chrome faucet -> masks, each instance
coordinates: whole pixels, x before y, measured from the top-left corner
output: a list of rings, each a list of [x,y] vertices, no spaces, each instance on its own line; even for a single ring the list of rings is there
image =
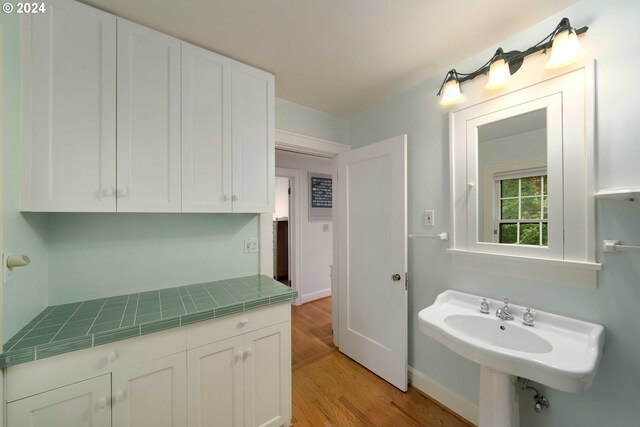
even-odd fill
[[[505,298],[504,300],[505,306],[496,310],[496,317],[497,317],[502,320],[511,321],[509,320],[514,320],[514,316],[509,307],[509,299]]]
[[[482,298],[480,301],[480,312],[484,314],[489,314],[490,310],[489,302],[488,302],[487,298]]]

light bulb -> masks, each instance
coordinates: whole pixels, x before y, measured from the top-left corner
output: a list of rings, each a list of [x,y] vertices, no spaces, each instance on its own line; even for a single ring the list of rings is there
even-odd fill
[[[505,85],[511,76],[509,68],[507,63],[502,57],[493,61],[490,66],[489,73],[488,81],[485,88],[490,90],[499,88]]]
[[[440,104],[444,106],[452,105],[462,100],[462,96],[459,84],[457,80],[454,78],[447,81],[444,85],[442,90],[442,94]]]
[[[580,52],[580,45],[577,36],[574,31],[566,30],[554,35],[550,57],[544,68],[551,69],[559,68],[569,64],[577,59]]]

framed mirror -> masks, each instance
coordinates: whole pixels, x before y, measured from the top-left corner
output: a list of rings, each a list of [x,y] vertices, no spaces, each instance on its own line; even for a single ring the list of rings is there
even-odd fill
[[[452,252],[457,261],[469,266],[510,274],[530,276],[535,269],[534,277],[595,288],[600,267],[595,261],[593,197],[593,127],[592,94],[587,89],[591,70],[583,66],[569,72],[450,113],[451,133],[450,138],[452,205]]]

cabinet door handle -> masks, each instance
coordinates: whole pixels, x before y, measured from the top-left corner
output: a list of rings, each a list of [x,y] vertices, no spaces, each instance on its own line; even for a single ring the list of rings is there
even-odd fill
[[[247,348],[244,353],[244,357],[245,359],[251,356],[252,352],[252,349],[251,348]]]
[[[242,351],[238,351],[235,355],[235,359],[237,363],[238,362],[242,360],[243,358],[243,353]]]
[[[117,355],[115,351],[111,351],[107,353],[106,358],[109,363],[111,363],[115,361],[117,357]]]
[[[239,200],[239,196],[234,194],[233,196],[232,194],[232,201],[236,202],[237,201]]]
[[[103,195],[107,197],[110,197],[114,195],[114,191],[112,187],[109,187],[103,190]]]
[[[225,202],[229,201],[229,195],[225,194],[222,197],[222,201]]]
[[[118,196],[122,197],[126,197],[128,194],[128,192],[126,188],[122,188],[118,190]]]
[[[103,397],[98,400],[98,405],[99,409],[105,409],[107,405],[107,398],[105,397]]]
[[[124,398],[124,391],[120,390],[115,393],[115,398],[116,402],[121,402]]]
[[[244,318],[239,321],[239,327],[242,327],[250,323],[250,320],[248,318]]]

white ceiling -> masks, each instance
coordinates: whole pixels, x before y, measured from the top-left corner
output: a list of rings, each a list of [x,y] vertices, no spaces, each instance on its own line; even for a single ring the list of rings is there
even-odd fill
[[[276,74],[276,96],[297,103],[340,116],[348,117],[389,98],[483,49],[488,48],[515,33],[565,8],[578,0],[81,0],[88,4]]]

